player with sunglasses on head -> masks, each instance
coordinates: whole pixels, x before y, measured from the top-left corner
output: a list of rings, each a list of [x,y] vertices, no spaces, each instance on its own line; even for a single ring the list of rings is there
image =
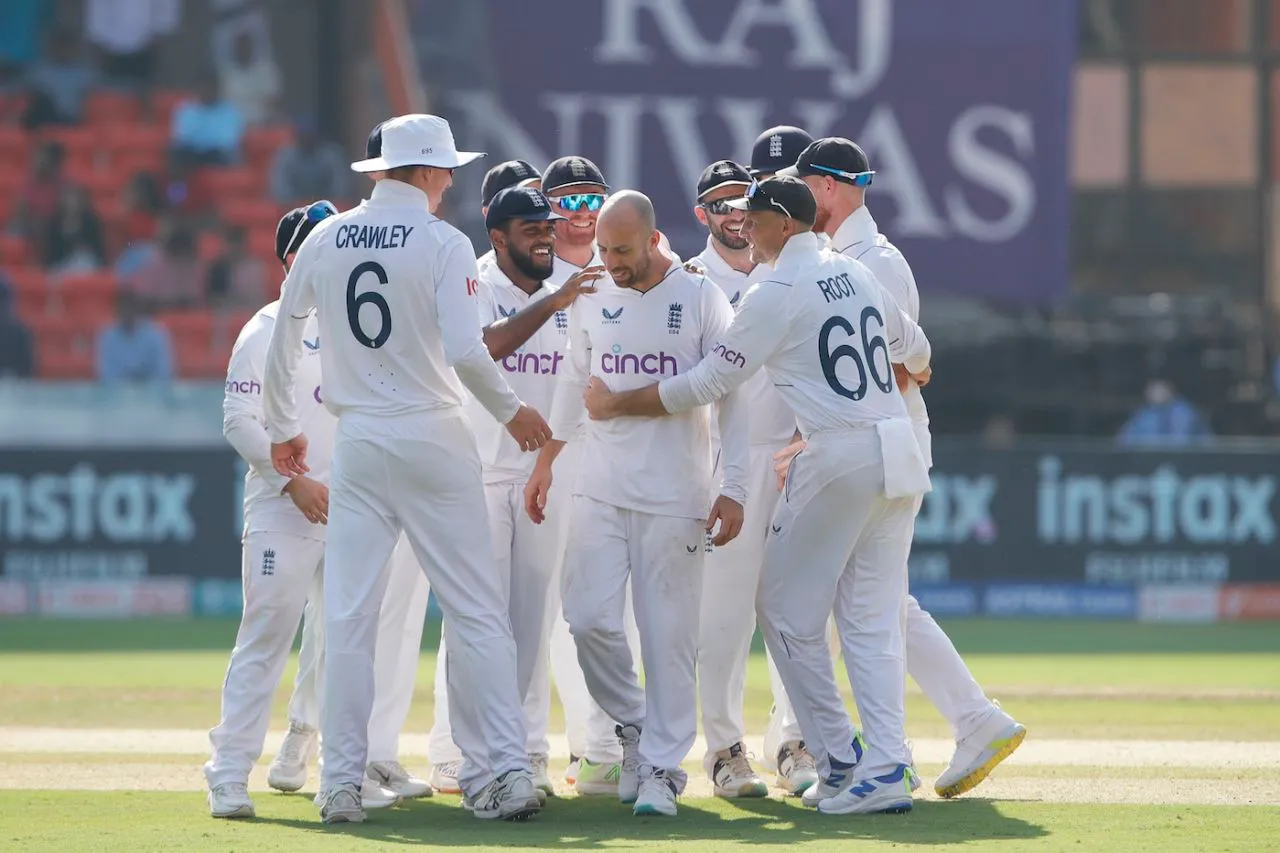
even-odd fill
[[[706,561],[698,653],[700,707],[707,752],[703,762],[718,797],[766,797],[767,786],[752,768],[746,751],[743,712],[746,671],[755,624],[755,600],[769,521],[779,494],[775,481],[773,454],[791,442],[796,420],[790,409],[761,371],[744,385],[750,424],[749,501],[746,506],[742,533],[729,544],[713,548]],[[769,275],[770,267],[753,262],[748,244],[741,232],[747,214],[730,206],[753,182],[746,168],[728,159],[709,164],[699,180],[694,215],[709,231],[705,250],[693,259],[736,307],[750,287]],[[772,741],[767,746],[780,788],[796,797],[817,781],[816,767],[803,742],[798,723],[769,660],[775,700],[771,720],[778,720]],[[713,444],[718,460],[719,440],[713,424]]]
[[[247,792],[247,776],[263,749],[272,701],[301,619],[306,613],[298,675],[289,707],[290,731],[268,776],[272,787],[293,792],[305,784],[307,760],[314,749],[318,721],[317,678],[323,643],[318,631],[322,618],[322,572],[328,504],[327,474],[337,420],[320,403],[319,335],[310,316],[304,334],[309,346],[297,376],[300,417],[312,438],[312,470],[308,475],[285,479],[272,468],[262,405],[263,362],[280,303],[278,299],[264,307],[241,330],[230,357],[224,404],[224,435],[250,467],[246,476],[242,573],[244,610],[223,687],[221,721],[209,734],[213,752],[204,769],[210,787],[209,804],[213,817],[254,817],[254,806]],[[338,212],[329,201],[321,201],[289,211],[276,227],[276,255],[287,273],[303,241],[320,222]],[[366,777],[360,791],[365,809],[397,804],[400,796]],[[278,767],[280,755],[296,760]]]
[[[606,199],[609,188],[599,167],[588,158],[577,156],[566,156],[552,161],[543,172],[541,189],[564,220],[556,223],[556,264],[548,283],[558,287],[574,273],[582,269],[600,265],[600,258],[596,245],[596,219]]]
[[[907,595],[906,640],[908,673],[952,727],[957,746],[950,764],[934,783],[937,794],[950,798],[972,789],[1019,746],[1027,733],[1024,727],[987,697],[940,626],[913,596]],[[835,137],[818,140],[803,150],[795,165],[781,172],[801,177],[814,194],[817,206],[815,229],[830,236],[831,248],[869,267],[883,288],[914,321],[919,319],[919,295],[912,270],[901,252],[882,234],[866,205],[866,192],[875,174],[864,151],[849,139]],[[910,378],[901,364],[893,365],[926,463],[932,465],[929,419],[919,384]],[[789,447],[788,454],[801,450],[803,441]],[[924,497],[919,497],[914,508],[918,512]],[[913,527],[905,532],[909,546]]]

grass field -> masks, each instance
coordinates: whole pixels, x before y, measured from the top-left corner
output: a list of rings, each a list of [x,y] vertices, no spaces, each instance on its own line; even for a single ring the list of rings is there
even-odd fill
[[[85,850],[382,849],[414,842],[442,847],[612,849],[859,848],[877,843],[947,849],[1259,850],[1280,844],[1280,623],[1179,626],[1071,622],[957,621],[946,626],[980,682],[1031,730],[1026,744],[981,787],[958,801],[937,801],[930,785],[950,754],[950,730],[914,687],[909,690],[909,727],[925,782],[913,813],[904,817],[825,818],[780,798],[732,804],[712,798],[693,761],[690,791],[676,820],[638,820],[609,800],[560,797],[532,825],[492,825],[472,819],[448,796],[376,813],[362,828],[322,829],[307,796],[266,793],[264,766],[283,726],[287,685],[279,694],[263,764],[251,779],[260,818],[231,824],[208,819],[201,789],[206,730],[216,722],[219,690],[236,624],[226,621],[65,622],[0,619],[0,850]],[[425,773],[425,735],[432,718],[431,680],[438,625],[425,637],[417,693],[402,745],[406,765]],[[749,675],[747,709],[750,748],[758,750],[770,701],[763,656],[755,655]],[[553,709],[552,732],[562,731],[558,707]]]

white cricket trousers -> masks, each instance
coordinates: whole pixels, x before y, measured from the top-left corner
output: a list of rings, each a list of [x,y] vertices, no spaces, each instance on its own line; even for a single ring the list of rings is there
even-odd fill
[[[203,768],[210,788],[228,782],[247,782],[250,771],[261,754],[269,723],[271,701],[288,659],[308,595],[321,572],[325,557],[325,540],[282,533],[248,533],[243,540],[242,554],[243,613],[224,681],[220,722],[209,734],[213,754]]]
[[[574,638],[589,691],[606,713],[621,724],[637,724],[642,730],[639,748],[640,763],[669,771],[681,788],[684,775],[679,768],[696,738],[697,718],[696,668],[699,606],[702,592],[705,534],[702,520],[661,516],[614,506],[574,494],[563,585],[564,613]],[[630,579],[645,677],[643,689],[624,627],[628,579]]]
[[[830,758],[852,764],[854,729],[836,685],[826,631],[828,617],[834,612],[844,658],[868,745],[858,773],[864,777],[880,775],[910,761],[905,743],[905,643],[906,553],[915,499],[884,497],[884,464],[876,429],[867,428],[811,435],[807,448],[792,461],[785,490],[772,520],[757,604],[763,634],[797,714],[806,744],[824,776],[830,772]]]
[[[322,791],[346,783],[361,785],[368,756],[367,734],[374,689],[374,667],[378,614],[388,582],[387,562],[402,528],[438,597],[451,650],[448,665],[450,715],[455,738],[464,756],[459,785],[471,796],[502,772],[528,768],[523,715],[517,692],[515,648],[500,577],[494,565],[478,454],[468,421],[458,408],[390,417],[344,413],[339,419],[332,465],[325,584],[326,637]]]
[[[709,773],[714,764],[716,753],[744,740],[746,734],[743,712],[747,668],[756,621],[755,603],[770,520],[779,497],[772,455],[777,448],[759,444],[750,449],[748,499],[744,507],[744,524],[739,536],[725,546],[714,547],[706,557],[698,645],[698,684],[703,731],[707,749],[703,762]],[[779,744],[803,738],[784,690],[774,689],[775,714],[782,723]],[[782,685],[771,679],[774,688]]]
[[[417,673],[421,639],[429,597],[429,586],[405,536],[401,535],[392,554],[387,591],[380,610],[375,668],[375,692],[369,727],[369,762],[398,760],[398,740],[412,702]],[[289,721],[319,728],[322,720],[318,684],[323,668],[323,646],[322,585],[317,583],[314,597],[309,595],[304,613],[298,672],[289,707]]]

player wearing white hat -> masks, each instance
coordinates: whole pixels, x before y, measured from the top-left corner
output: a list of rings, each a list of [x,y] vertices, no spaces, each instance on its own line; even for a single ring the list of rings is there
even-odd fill
[[[624,752],[617,796],[638,814],[676,814],[676,799],[687,779],[680,767],[695,739],[697,628],[706,532],[720,524],[715,540],[723,545],[740,530],[745,495],[747,429],[745,409],[731,395],[718,407],[725,462],[723,482],[708,519],[707,506],[712,489],[709,426],[705,408],[672,418],[634,418],[608,424],[589,423],[582,438],[570,437],[582,418],[582,391],[589,376],[606,376],[624,388],[647,383],[650,377],[678,375],[706,355],[732,319],[732,310],[725,295],[704,277],[690,274],[660,251],[651,202],[639,192],[627,191],[614,196],[603,206],[596,235],[602,257],[612,279],[571,309],[566,376],[557,386],[552,418],[554,434],[582,443],[579,475],[571,485],[572,506],[563,584],[564,610],[592,696],[615,721]],[[553,464],[565,441],[554,438],[539,457],[526,489],[527,511],[537,523],[544,521]],[[642,689],[623,628],[628,579],[632,587],[645,675]]]
[[[744,232],[757,262],[772,264],[773,274],[745,294],[733,324],[714,350],[688,373],[643,388],[612,393],[599,381],[587,389],[586,402],[593,418],[608,419],[683,412],[723,396],[763,367],[794,413],[808,446],[798,463],[793,460],[785,492],[772,518],[758,598],[762,631],[825,779],[805,793],[820,792],[819,808],[828,813],[899,811],[911,809],[911,766],[906,741],[902,621],[906,580],[904,528],[909,527],[915,496],[929,490],[928,474],[890,366],[891,356],[927,382],[930,347],[921,329],[886,298],[869,269],[827,250],[810,230],[817,211],[811,192],[797,178],[777,177],[749,187],[747,197],[730,203],[748,211]],[[833,610],[868,744],[864,755],[834,680],[824,629]]]
[[[935,782],[936,793],[950,798],[973,788],[1018,747],[1026,735],[1026,729],[985,695],[944,631],[913,596],[907,595],[906,638],[908,672],[952,727],[957,746],[950,764]],[[793,166],[780,172],[802,178],[814,193],[817,206],[815,229],[829,236],[833,249],[866,265],[902,310],[915,321],[919,314],[919,295],[912,270],[901,252],[881,234],[864,200],[874,175],[864,150],[848,139],[834,137],[818,140],[804,149]],[[932,466],[928,413],[919,386],[903,375],[904,397],[927,465]],[[915,512],[919,511],[923,496],[916,501]],[[907,529],[908,547],[913,529]]]
[[[288,280],[266,362],[264,405],[276,471],[288,475],[306,474],[306,439],[298,420],[292,379],[301,355],[302,318],[314,306],[324,347],[325,405],[337,415],[325,577],[326,643],[322,786],[317,800],[326,823],[364,820],[357,790],[366,764],[377,612],[387,583],[384,565],[403,529],[439,598],[452,648],[448,664],[454,732],[465,757],[460,783],[477,818],[522,818],[541,808],[529,769],[516,676],[515,650],[499,576],[494,567],[476,445],[462,411],[462,382],[525,450],[538,449],[551,435],[544,420],[511,391],[486,350],[473,300],[477,273],[469,242],[461,233],[433,215],[457,168],[482,155],[457,151],[448,122],[436,116],[410,115],[392,119],[382,126],[382,156],[352,164],[357,172],[384,172],[370,198],[355,209],[324,221],[303,245]]]

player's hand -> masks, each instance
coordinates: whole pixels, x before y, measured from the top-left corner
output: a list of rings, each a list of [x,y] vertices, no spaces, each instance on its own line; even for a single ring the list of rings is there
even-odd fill
[[[599,377],[592,376],[589,380],[583,395],[584,403],[590,418],[594,420],[607,420],[613,417],[609,407],[613,395],[607,385]]]
[[[931,366],[927,366],[924,371],[915,374],[911,374],[911,378],[921,389],[930,383],[932,372]]]
[[[292,477],[304,475],[310,470],[305,461],[308,444],[305,434],[301,434],[284,443],[273,443],[270,450],[273,467],[281,476]]]
[[[719,522],[719,532],[712,538],[712,544],[716,546],[722,546],[733,540],[741,531],[744,521],[744,510],[743,505],[725,495],[721,495],[716,498],[706,523],[706,529],[709,534],[714,530],[717,522]]]
[[[901,393],[905,393],[910,386],[910,384],[913,380],[918,387],[924,387],[929,383],[931,376],[931,367],[926,367],[925,371],[918,374],[911,374],[903,364],[893,364],[893,369],[896,383]]]
[[[508,431],[523,451],[530,451],[540,449],[551,437],[551,431],[541,414],[528,405],[521,405],[516,414],[505,426]]]
[[[689,259],[683,263],[683,269],[687,272],[697,275],[705,275],[706,269],[701,262],[696,259]]]
[[[525,487],[524,496],[526,513],[535,524],[541,524],[545,519],[545,510],[547,499],[552,483],[552,474],[551,465],[535,464],[534,469]]]
[[[780,492],[785,486],[786,478],[792,461],[807,445],[802,438],[788,445],[773,455],[775,473],[777,477],[777,487]]]
[[[329,491],[327,485],[305,476],[296,476],[283,488],[295,505],[312,524],[327,524],[329,501]]]
[[[596,265],[587,267],[569,277],[564,284],[550,297],[556,310],[565,310],[574,302],[579,295],[595,293],[597,288],[593,284],[606,274],[605,266]]]

